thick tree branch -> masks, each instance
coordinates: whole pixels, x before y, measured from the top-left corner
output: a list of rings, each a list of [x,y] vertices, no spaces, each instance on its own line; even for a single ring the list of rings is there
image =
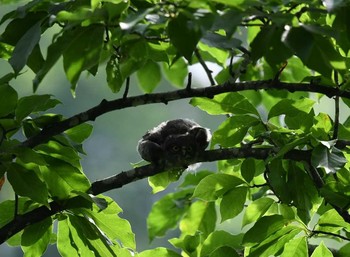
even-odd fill
[[[288,83],[272,80],[265,81],[246,82],[232,83],[226,83],[221,85],[202,88],[197,88],[189,90],[185,89],[162,93],[147,94],[130,97],[125,97],[110,101],[104,100],[98,105],[86,111],[44,128],[40,133],[28,139],[22,143],[22,146],[31,147],[31,148],[48,141],[52,136],[60,134],[66,130],[88,121],[93,121],[98,117],[108,112],[116,110],[148,104],[161,103],[167,104],[168,102],[186,98],[199,97],[203,97],[212,98],[216,95],[229,92],[237,92],[247,90],[263,90],[275,89],[286,90],[291,92],[300,91],[314,92],[323,94],[331,98],[332,97],[337,96],[350,99],[350,91],[345,91],[338,88],[309,83]]]
[[[21,215],[17,215],[15,220],[11,221],[0,229],[0,244],[4,242],[12,236],[31,224],[41,221],[61,211],[63,211],[72,207],[79,208],[76,203],[83,204],[84,200],[80,195],[61,203],[54,201],[50,203],[50,208],[43,206],[40,207]],[[175,167],[149,164],[144,166],[138,167],[92,183],[89,193],[93,195],[97,195],[113,189],[120,188],[135,181],[161,173],[177,167]],[[242,148],[231,148],[211,150],[206,151],[199,155],[196,159],[184,165],[188,165],[199,162],[209,162],[221,160],[252,157],[252,158],[264,160],[276,153],[276,148],[250,148],[244,147]],[[311,150],[292,150],[284,155],[284,158],[289,160],[309,162],[311,157]],[[350,216],[345,210],[337,210],[339,214],[343,217],[346,222],[350,223]]]

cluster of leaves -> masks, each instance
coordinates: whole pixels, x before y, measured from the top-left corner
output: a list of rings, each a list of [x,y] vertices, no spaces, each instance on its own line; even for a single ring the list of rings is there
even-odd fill
[[[20,98],[10,83],[27,67],[33,71],[34,92],[51,69],[62,56],[65,73],[74,94],[80,75],[85,71],[95,76],[104,63],[106,81],[112,92],[118,93],[130,76],[136,74],[142,90],[149,94],[156,88],[163,76],[176,87],[183,87],[190,65],[198,63],[203,66],[211,84],[240,81],[271,79],[289,82],[310,82],[316,88],[320,84],[341,90],[348,90],[348,53],[350,49],[349,17],[350,5],[347,1],[325,1],[323,5],[318,1],[270,1],[254,0],[244,1],[228,0],[201,1],[179,0],[160,1],[152,0],[78,0],[74,1],[48,0],[34,0],[5,15],[0,24],[7,24],[0,38],[0,58],[7,60],[13,69],[12,73],[1,75],[0,84],[0,177],[5,175],[19,198],[15,201],[6,201],[0,204],[0,228],[20,215],[41,206],[48,206],[54,201],[65,211],[28,226],[7,241],[12,245],[21,245],[26,255],[37,256],[42,254],[49,243],[56,242],[61,256],[181,256],[171,250],[158,248],[138,253],[131,253],[135,248],[134,238],[128,222],[116,216],[122,210],[110,198],[89,196],[90,183],[82,171],[78,156],[83,153],[82,143],[91,134],[91,124],[72,125],[70,129],[30,148],[14,137],[22,130],[26,138],[40,135],[41,131],[65,119],[60,115],[46,112],[60,102],[47,95],[34,95]],[[346,145],[350,137],[350,120],[347,116],[344,123],[339,123],[339,110],[333,119],[327,114],[314,112],[315,101],[306,93],[291,93],[281,89],[277,91],[226,93],[211,98],[193,98],[190,103],[211,115],[228,116],[213,134],[211,146],[230,147],[271,148],[275,153],[264,161],[252,158],[219,161],[217,172],[199,171],[195,175],[187,174],[176,192],[168,194],[154,205],[147,221],[151,239],[164,234],[178,225],[181,235],[169,241],[182,251],[182,256],[239,256],[240,250],[246,256],[309,256],[308,239],[317,235],[331,236],[346,239],[350,230],[347,211],[350,205],[349,152]],[[236,235],[217,228],[219,223],[236,217],[243,212],[242,228],[247,232]],[[283,158],[293,150],[299,150],[309,157],[309,161],[299,162]],[[313,251],[312,256],[333,256],[323,242]],[[49,30],[55,32],[51,42],[43,52],[42,34]],[[214,62],[222,69],[214,79],[205,62]],[[350,243],[338,251],[341,256],[350,255]],[[53,231],[53,221],[58,223],[57,236]],[[335,106],[338,111],[340,97],[335,97]],[[350,100],[342,99],[349,106]],[[157,178],[151,184],[157,186]],[[78,201],[67,201],[75,197]]]

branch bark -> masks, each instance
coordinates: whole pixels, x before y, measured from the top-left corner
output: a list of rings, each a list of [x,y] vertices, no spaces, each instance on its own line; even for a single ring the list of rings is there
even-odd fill
[[[62,203],[54,201],[50,203],[50,208],[42,206],[21,215],[17,215],[16,218],[1,228],[0,229],[0,245],[12,236],[28,226],[35,223],[43,220],[59,212],[69,209],[69,206],[74,206],[78,202],[82,200],[80,196],[76,196]],[[113,189],[120,188],[132,182],[164,172],[175,167],[166,166],[164,167],[150,164],[125,171],[121,172],[115,175],[92,183],[91,187],[88,193],[96,195],[106,192]],[[258,149],[250,148],[226,148],[228,149],[207,150],[190,163],[185,164],[188,165],[199,162],[210,162],[219,160],[252,157],[258,159],[265,159],[276,151],[275,149],[269,148]],[[297,161],[307,161],[311,156],[311,151],[292,150],[285,155],[285,158]]]

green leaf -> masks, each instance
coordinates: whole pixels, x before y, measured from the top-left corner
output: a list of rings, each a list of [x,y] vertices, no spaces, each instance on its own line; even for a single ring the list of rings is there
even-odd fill
[[[335,228],[335,231],[330,231],[334,233],[337,231],[338,231],[342,229],[346,229],[349,233],[350,231],[350,227],[349,223],[345,222],[344,220],[339,214],[336,210],[333,209],[329,210],[323,214],[321,216],[318,221],[318,225],[323,232],[325,228],[330,227]]]
[[[305,113],[309,113],[314,105],[315,101],[312,100],[308,98],[303,98],[298,100],[288,99],[283,99],[276,104],[271,108],[269,113],[268,115],[268,119],[270,119],[273,117],[278,116],[284,114],[287,116],[297,116],[300,112]]]
[[[8,44],[1,42],[0,43],[0,58],[3,59],[8,60],[10,58],[13,51],[14,47]],[[2,84],[2,80],[0,80],[0,84]],[[12,77],[16,74],[12,73],[10,73],[14,75]]]
[[[188,235],[194,235],[200,231],[205,236],[209,234],[215,230],[216,222],[216,216],[215,203],[213,202],[195,201],[197,202],[192,203],[189,209],[185,214],[184,218],[180,222],[179,227],[182,233]]]
[[[311,129],[312,135],[316,138],[320,140],[328,140],[329,138],[329,134],[333,127],[332,121],[328,114],[323,113],[319,113],[318,115],[313,118],[313,123],[314,123]]]
[[[312,257],[316,257],[320,256],[325,257],[333,257],[333,255],[331,251],[326,247],[323,241],[321,241],[321,242],[315,249],[311,256]]]
[[[16,74],[18,74],[26,64],[29,56],[32,52],[34,48],[38,43],[40,39],[41,35],[41,21],[40,21],[36,23],[30,28],[29,28],[17,43],[12,54],[12,56],[9,60],[9,62],[14,70]]]
[[[46,186],[44,182],[40,180],[36,173],[32,170],[27,170],[23,167],[16,163],[12,163],[8,170],[7,177],[11,185],[16,193],[21,196],[26,196],[30,198],[35,201],[44,205],[48,205],[48,192]],[[35,190],[32,189],[35,188]]]
[[[193,197],[196,197],[205,200],[209,201],[213,201],[220,197],[228,191],[238,186],[239,185],[245,184],[245,182],[241,179],[237,177],[231,175],[223,174],[214,174],[207,176],[203,179],[200,182],[196,188]]]
[[[16,114],[16,119],[19,121],[23,120],[23,119],[29,115],[29,114],[47,110],[56,106],[56,105],[61,103],[60,101],[55,99],[51,99],[51,95],[33,95],[29,96],[23,97],[18,100],[18,103],[15,114]]]
[[[70,39],[70,44],[65,50],[63,54],[63,62],[64,68],[66,75],[72,86],[72,90],[74,91],[78,80],[82,71],[87,70],[93,67],[99,63],[101,50],[103,45],[103,40],[104,26],[91,26],[85,27],[77,28],[74,33]]]
[[[35,73],[36,73],[40,70],[43,65],[45,61],[41,51],[40,46],[41,45],[37,44],[32,51],[29,57],[28,58],[27,64],[30,69]]]
[[[75,209],[74,212],[78,214],[82,214],[86,217],[91,218],[96,226],[104,233],[105,237],[109,238],[114,244],[121,244],[121,246],[127,247],[131,249],[135,249],[135,236],[131,229],[130,223],[126,220],[119,217],[118,214],[122,211],[120,207],[111,198],[107,197],[100,196],[108,202],[107,208],[102,210],[95,205],[92,210],[87,208]]]
[[[42,174],[44,180],[48,187],[48,189],[51,195],[59,199],[65,199],[75,195],[74,191],[79,191],[86,192],[91,186],[89,181],[82,171],[65,162],[48,156],[44,158],[48,164],[47,166],[40,166],[40,170]]]
[[[319,193],[316,188],[314,182],[306,170],[304,170],[304,167],[300,167],[297,163],[293,162],[288,162],[287,171],[288,169],[288,175],[287,182],[288,180],[288,185],[287,189],[289,190],[292,200],[293,204],[297,209],[297,213],[300,219],[306,224],[309,222],[311,217],[315,213],[322,201],[322,198],[319,197]],[[296,187],[299,190],[295,190]]]
[[[62,257],[78,257],[82,256],[91,257],[95,257],[95,254],[88,248],[89,244],[87,237],[87,234],[80,237],[80,232],[79,228],[75,227],[71,222],[67,215],[61,215],[60,219],[58,223],[57,238],[57,248],[59,252]],[[95,239],[95,236],[91,237]]]
[[[176,48],[179,52],[182,55],[189,61],[190,61],[193,53],[201,36],[201,32],[199,27],[194,20],[189,19],[186,15],[181,12],[180,11],[179,15],[172,19],[170,21],[168,25],[168,34],[171,42]]]
[[[212,115],[229,114],[240,114],[244,115],[251,114],[255,115],[259,118],[259,114],[255,107],[251,104],[247,98],[236,92],[231,93],[225,93],[214,96],[215,97],[211,99],[207,98],[192,98],[189,103]]]
[[[243,4],[247,1],[241,0],[214,0],[214,2],[215,2],[227,5],[234,7],[240,8],[242,4]]]
[[[77,143],[81,143],[85,140],[91,135],[93,128],[93,126],[89,124],[85,123],[79,125],[65,131],[65,134],[72,140]]]
[[[161,237],[165,235],[167,230],[175,228],[179,221],[181,217],[185,214],[189,207],[190,203],[189,198],[194,190],[191,189],[189,190],[184,190],[179,192],[173,193],[168,194],[156,202],[154,204],[147,218],[147,225],[149,237],[151,241],[156,237]],[[173,215],[169,215],[170,212]]]
[[[144,66],[140,69],[137,72],[137,76],[139,84],[142,89],[145,93],[151,93],[157,86],[161,80],[161,73],[160,68],[158,64],[150,60],[148,60]]]
[[[155,8],[154,7],[152,8],[142,9],[136,12],[132,12],[131,14],[127,16],[127,18],[119,23],[119,27],[120,26],[122,30],[130,30],[138,23],[144,19],[145,19],[145,17],[153,11],[154,11]]]
[[[347,6],[343,6],[337,10],[337,14],[332,25],[332,29],[337,32],[337,44],[345,51],[343,52],[348,52],[350,48],[350,39],[348,35],[350,34],[350,28],[346,25],[350,23],[349,16],[348,17],[349,7]],[[340,5],[343,2],[339,2]]]
[[[251,44],[251,55],[254,62],[255,62],[262,57],[265,57],[266,61],[273,67],[275,67],[285,61],[294,54],[293,52],[281,42],[282,36],[284,29],[275,25],[267,26],[262,28]]]
[[[285,246],[287,242],[288,242],[298,234],[304,231],[301,228],[293,226],[287,226],[270,235],[264,240],[260,243],[250,249],[250,252],[249,257],[265,257],[276,256],[276,253],[281,252],[282,250]]]
[[[258,244],[268,237],[270,235],[278,231],[284,227],[285,225],[285,219],[280,215],[272,215],[270,216],[266,216],[261,218],[254,224],[252,228],[247,231],[243,238],[243,244],[246,246],[251,246],[257,244]]]
[[[20,159],[22,162],[27,163],[34,163],[40,165],[47,165],[43,156],[41,156],[41,155],[30,148],[26,147],[16,147],[14,150],[14,154],[16,154],[16,157]]]
[[[124,80],[124,79],[122,76],[117,58],[115,56],[111,56],[111,57],[107,63],[106,68],[106,74],[107,78],[106,78],[109,88],[113,91],[111,92],[115,93],[119,92],[123,84]]]
[[[218,144],[223,147],[231,147],[236,145],[242,142],[247,133],[248,129],[251,127],[259,124],[260,120],[255,117],[248,115],[236,115],[232,116],[225,120],[213,134],[211,141],[212,145]]]
[[[152,257],[156,256],[169,257],[180,257],[182,256],[173,251],[166,248],[160,247],[149,250],[146,250],[138,254],[138,257]]]
[[[269,181],[271,186],[274,190],[275,195],[284,203],[286,204],[290,204],[292,200],[292,195],[293,193],[288,184],[289,182],[287,178],[288,173],[286,169],[287,169],[284,165],[284,161],[280,159],[276,159],[272,161],[271,161],[269,165],[269,170],[273,172],[269,172],[268,177],[269,175]]]
[[[343,152],[337,148],[335,147],[329,148],[321,144],[320,144],[314,148],[312,152],[311,159],[311,164],[316,168],[322,168],[325,170],[327,174],[332,173],[336,173],[336,171],[342,168],[347,163],[347,159],[345,157]]]
[[[180,177],[182,174],[183,170],[171,170],[169,171],[160,173],[150,177],[148,179],[149,184],[152,188],[152,193],[155,193],[153,194],[160,192],[164,190],[173,182],[178,181]]]
[[[50,217],[29,226],[24,229],[21,239],[21,246],[25,256],[41,256],[46,250],[50,241],[52,233],[52,221],[51,217]]]
[[[223,246],[218,248],[214,251],[211,253],[210,257],[219,257],[224,256],[239,257],[239,256],[236,250],[231,247],[227,246]]]
[[[252,158],[248,158],[244,159],[241,165],[241,174],[242,176],[248,183],[252,181],[255,175],[261,174],[265,170],[264,163],[263,161],[254,159]]]
[[[98,253],[102,256],[112,256],[117,257],[115,250],[119,248],[119,246],[111,243],[110,239],[104,234],[96,224],[87,217],[76,216],[72,215],[68,215],[70,223],[71,223],[70,228],[71,230],[75,229],[77,234],[75,236],[73,233],[73,241],[78,240],[82,240],[85,244],[85,248],[89,248],[93,253]],[[77,239],[78,236],[81,239]],[[84,256],[86,255],[81,255]]]
[[[237,249],[241,248],[242,234],[237,235],[233,235],[225,231],[220,230],[216,230],[207,237],[203,243],[202,250],[201,248],[200,256],[212,256],[211,254],[216,251],[216,249],[226,246],[231,247],[235,249]],[[231,256],[233,255],[229,255],[227,256]]]
[[[345,60],[334,48],[334,46],[329,37],[326,37],[317,33],[315,33],[307,26],[303,26],[299,27],[294,27],[287,31],[283,37],[283,41],[289,48],[293,50],[296,54],[303,62],[308,67],[317,71],[326,77],[330,78],[333,69],[338,70],[342,70],[346,69],[346,65]]]
[[[346,244],[339,249],[338,254],[337,256],[340,257],[346,257],[350,255],[350,243],[348,243]]]
[[[2,84],[1,86],[0,84],[0,118],[5,116],[11,113],[15,110],[17,103],[18,96],[16,91],[10,86],[6,84]]]
[[[274,202],[274,200],[270,198],[260,198],[254,201],[248,205],[244,214],[242,223],[242,227],[246,226],[246,225],[256,221],[257,220],[266,213],[271,206]]]
[[[0,203],[0,227],[2,227],[13,220],[13,216],[15,212],[15,208],[19,215],[23,214],[37,207],[39,207],[39,204],[34,202],[30,199],[26,197],[20,197],[19,196],[18,201],[11,200],[7,200]],[[21,235],[20,233],[17,234]]]
[[[33,91],[35,92],[43,79],[50,70],[57,62],[65,50],[66,49],[67,49],[71,42],[71,38],[73,38],[73,33],[69,31],[64,33],[63,32],[62,36],[58,37],[57,38],[53,43],[49,45],[47,52],[47,56],[40,70],[38,71],[37,72],[35,77],[33,81]]]
[[[170,67],[166,64],[163,65],[163,72],[168,81],[174,86],[179,88],[183,88],[185,79],[188,74],[188,68],[183,58],[179,58],[176,62],[171,65]]]
[[[61,144],[60,142],[52,140],[45,144],[42,144],[34,148],[39,153],[43,154],[45,156],[49,156],[63,161],[70,164],[74,167],[80,170],[81,169],[80,158],[77,152],[73,147],[67,146],[68,144]]]
[[[306,239],[305,237],[301,237],[290,240],[289,242],[287,242],[282,253],[281,257],[303,257],[308,256],[308,249]]]
[[[244,208],[244,204],[245,204],[248,191],[248,187],[237,187],[227,192],[222,196],[222,200],[220,203],[220,211],[222,219],[222,222],[228,219],[236,217]]]
[[[221,66],[225,66],[228,58],[229,58],[229,54],[228,51],[226,51],[216,48],[209,46],[201,42],[199,42],[198,47],[202,52],[203,50],[202,58],[206,59],[209,63],[211,61],[217,63]],[[216,81],[219,83],[221,82]]]

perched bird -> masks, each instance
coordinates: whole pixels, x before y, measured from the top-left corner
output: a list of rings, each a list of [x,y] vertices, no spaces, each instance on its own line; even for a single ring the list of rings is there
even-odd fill
[[[161,163],[177,166],[187,162],[193,159],[201,152],[203,152],[208,145],[211,138],[211,134],[209,129],[203,127],[193,121],[186,119],[176,119],[163,122],[149,131],[139,140],[137,149],[143,159],[152,163],[160,164]]]

